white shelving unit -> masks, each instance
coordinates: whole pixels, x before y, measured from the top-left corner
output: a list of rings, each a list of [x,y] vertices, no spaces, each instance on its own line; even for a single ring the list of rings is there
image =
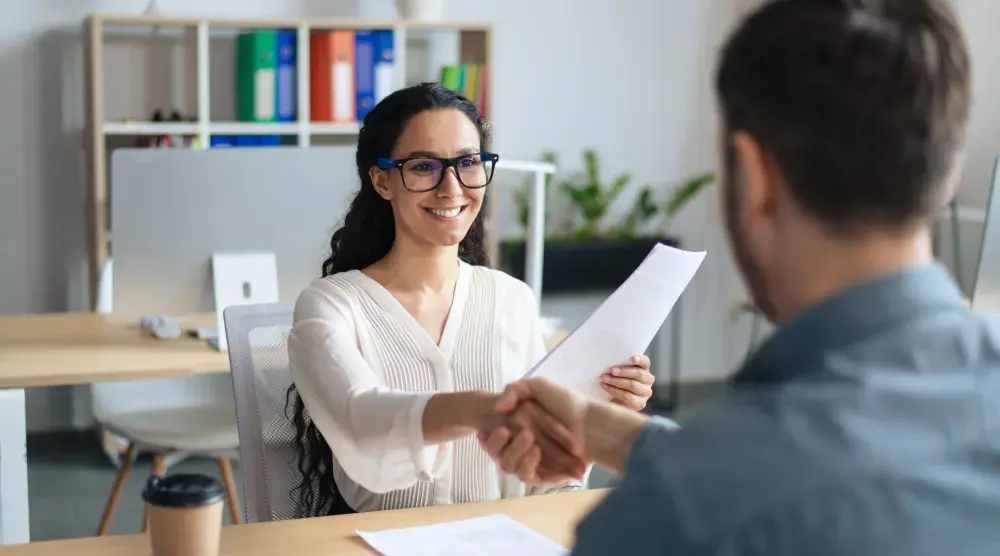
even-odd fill
[[[429,22],[341,19],[248,19],[190,18],[154,15],[117,15],[97,14],[89,17],[85,24],[85,49],[87,128],[85,132],[89,183],[88,194],[88,241],[91,263],[91,284],[96,285],[98,275],[110,252],[108,162],[110,149],[130,138],[170,135],[196,137],[201,148],[209,146],[213,135],[279,135],[302,148],[332,138],[352,139],[358,132],[358,123],[312,122],[310,112],[309,36],[314,32],[338,29],[355,30],[390,30],[394,31],[395,83],[399,86],[409,85],[408,53],[411,35],[419,37],[430,32],[452,32],[458,36],[457,62],[492,67],[491,49],[492,27],[490,23],[437,21]],[[258,123],[231,121],[213,115],[213,71],[235,72],[233,67],[213,68],[211,47],[214,33],[233,33],[250,29],[283,29],[297,31],[297,66],[298,122]],[[153,122],[137,114],[127,118],[109,118],[105,87],[109,79],[106,64],[106,43],[124,35],[131,40],[156,40],[160,34],[170,35],[183,44],[188,54],[185,66],[191,110],[196,116],[193,121]],[[139,79],[135,76],[124,76],[124,80]],[[493,98],[491,85],[486,96]]]
[[[285,135],[294,136],[305,135],[301,138],[305,143],[313,136],[336,135],[356,135],[359,128],[358,123],[310,123],[303,127],[297,123],[218,122],[206,124],[181,122],[136,122],[132,123],[106,122],[103,126],[103,136],[151,136],[174,135],[194,136],[201,135]]]

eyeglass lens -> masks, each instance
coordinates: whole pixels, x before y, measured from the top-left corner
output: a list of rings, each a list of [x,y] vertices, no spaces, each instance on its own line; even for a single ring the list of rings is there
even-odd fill
[[[402,171],[404,184],[406,188],[415,191],[424,191],[436,188],[441,181],[445,166],[440,160],[428,158],[408,160],[403,164]],[[456,166],[456,173],[461,184],[470,188],[482,187],[488,184],[492,176],[494,162],[490,159],[482,160],[483,155],[475,154],[458,158]]]

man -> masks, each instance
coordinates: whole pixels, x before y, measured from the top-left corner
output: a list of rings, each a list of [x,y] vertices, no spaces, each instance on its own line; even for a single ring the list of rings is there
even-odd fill
[[[676,425],[589,400],[546,381],[531,379],[511,385],[497,409],[503,413],[544,410],[565,427],[517,428],[515,419],[481,440],[506,469],[532,481],[553,480],[566,466],[546,456],[555,439],[582,462],[594,461],[624,474],[622,482],[579,526],[575,554],[862,555],[1000,555],[1000,327],[969,311],[948,272],[932,260],[931,222],[954,192],[970,103],[970,60],[961,30],[943,0],[787,0],[768,3],[746,19],[729,39],[718,63],[716,87],[723,121],[724,172],[722,210],[735,258],[758,306],[779,328],[739,371],[725,394],[679,417]]]

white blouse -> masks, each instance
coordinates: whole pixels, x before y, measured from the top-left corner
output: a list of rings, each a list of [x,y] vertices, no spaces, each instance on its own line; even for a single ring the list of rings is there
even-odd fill
[[[360,271],[350,271],[315,280],[298,298],[288,346],[291,374],[309,414],[334,454],[334,478],[345,501],[358,512],[491,500],[581,487],[580,483],[532,487],[503,472],[472,435],[443,444],[425,445],[422,432],[423,410],[429,398],[436,392],[479,390],[498,392],[508,383],[521,378],[545,353],[535,295],[526,284],[500,271],[461,263],[452,305],[439,346],[394,297],[377,282]]]

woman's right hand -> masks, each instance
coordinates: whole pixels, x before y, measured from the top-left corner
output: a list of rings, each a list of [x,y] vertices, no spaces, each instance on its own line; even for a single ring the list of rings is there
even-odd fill
[[[516,474],[531,483],[552,483],[583,476],[587,466],[575,452],[579,451],[576,436],[554,416],[533,401],[526,401],[508,409],[503,424],[485,431],[480,431],[479,438],[484,447],[498,462],[505,472]]]
[[[572,452],[576,437],[561,423],[534,401],[527,401],[505,411],[496,410],[504,395],[481,391],[437,393],[428,401],[424,414],[424,440],[428,443],[445,442],[474,431],[492,455],[502,454],[497,460],[502,469],[510,473],[538,475],[537,482],[556,482],[569,478],[580,478],[587,467]]]

